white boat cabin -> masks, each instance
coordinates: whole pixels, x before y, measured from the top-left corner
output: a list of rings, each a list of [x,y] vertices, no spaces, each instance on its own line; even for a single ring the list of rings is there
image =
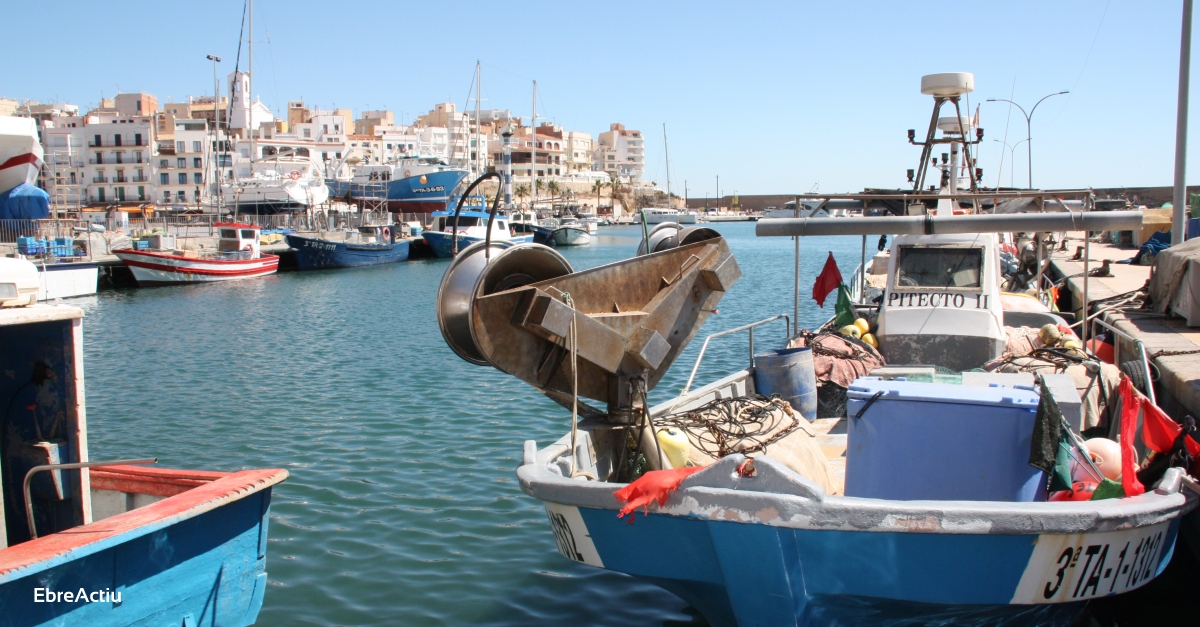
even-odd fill
[[[457,232],[469,237],[486,238],[489,223],[489,215],[475,212],[464,213],[459,216],[457,224]],[[498,214],[490,225],[493,239],[506,240],[511,238],[509,218]],[[431,225],[429,230],[437,232],[450,232],[454,230],[455,220],[452,212],[447,215],[433,215]]]
[[[224,255],[238,254],[239,258],[248,259],[258,258],[261,254],[260,228],[249,224],[229,223],[220,223],[216,225],[218,229],[218,252]]]
[[[988,233],[952,235],[901,235],[893,240],[888,268],[888,280],[878,319],[878,337],[882,352],[890,364],[936,365],[958,370],[969,370],[1000,356],[1006,345],[1007,337],[1000,294],[1001,286],[997,235]]]

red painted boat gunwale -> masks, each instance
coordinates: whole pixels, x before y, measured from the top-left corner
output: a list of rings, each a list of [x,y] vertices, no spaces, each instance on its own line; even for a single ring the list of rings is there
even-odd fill
[[[149,505],[95,522],[56,533],[0,550],[0,577],[20,569],[27,568],[98,542],[136,531],[140,528],[154,525],[156,529],[188,519],[276,485],[286,479],[289,473],[282,469],[256,469],[229,473],[208,483]]]
[[[175,496],[193,488],[201,486],[229,475],[228,473],[205,471],[189,471],[170,469],[144,468],[137,466],[114,466],[90,470],[90,479],[92,490],[106,490],[131,494],[145,494],[166,497]]]
[[[215,223],[214,227],[246,228],[249,229],[260,230],[260,227],[248,224],[242,223],[238,223],[231,222],[227,223]]]
[[[272,263],[271,258],[274,259],[273,263],[278,263],[278,256],[268,253],[261,253],[260,257],[251,259],[224,260],[222,259],[205,259],[194,257],[185,257],[177,255],[150,252],[142,250],[126,249],[113,250],[114,255],[129,254],[150,257],[202,263],[231,264]]]
[[[252,268],[220,269],[191,268],[184,266],[175,266],[145,262],[136,260],[122,259],[126,265],[179,274],[191,274],[207,276],[250,276],[261,273],[269,274],[278,269],[278,261],[261,263]]]

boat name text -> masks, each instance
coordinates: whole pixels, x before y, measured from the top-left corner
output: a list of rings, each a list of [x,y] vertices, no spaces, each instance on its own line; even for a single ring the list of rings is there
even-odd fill
[[[438,185],[439,186],[434,186],[419,188],[413,188],[413,193],[425,193],[440,192],[444,192],[445,190],[444,186]]]
[[[936,293],[899,292],[893,291],[888,295],[888,307],[950,307],[960,309],[988,309],[988,294]]]

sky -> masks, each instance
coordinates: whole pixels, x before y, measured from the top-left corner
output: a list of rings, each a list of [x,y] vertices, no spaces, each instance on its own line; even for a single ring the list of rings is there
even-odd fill
[[[901,187],[921,150],[908,144],[905,131],[927,127],[933,100],[918,91],[922,74],[972,71],[976,87],[966,104],[972,114],[978,104],[985,136],[979,152],[986,185],[1027,184],[1026,119],[1008,104],[984,102],[990,98],[1010,98],[1028,109],[1047,93],[1071,91],[1042,102],[1032,117],[1032,177],[1035,187],[1058,188],[1172,185],[1173,177],[1182,2],[1132,0],[965,2],[808,2],[426,2],[258,0],[254,1],[255,95],[280,114],[290,99],[302,99],[311,106],[393,110],[406,123],[445,100],[475,108],[471,87],[476,61],[482,62],[482,107],[505,109],[529,119],[534,79],[538,80],[538,117],[595,137],[616,121],[643,132],[646,140],[646,179],[665,186],[664,123],[668,134],[672,191],[696,198],[719,193],[762,194],[857,191],[869,187]],[[233,71],[245,1],[174,2],[121,0],[104,1],[9,2],[5,21],[32,27],[8,30],[6,46],[27,56],[0,69],[0,96],[89,106],[120,92],[147,91],[163,102],[212,93],[212,64],[206,54],[221,56],[220,75]],[[1190,183],[1200,181],[1200,154],[1192,153],[1187,170]],[[1200,125],[1198,93],[1189,107],[1193,130]]]

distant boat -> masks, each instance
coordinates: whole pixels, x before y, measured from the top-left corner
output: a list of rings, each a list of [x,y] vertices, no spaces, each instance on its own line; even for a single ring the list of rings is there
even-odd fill
[[[119,249],[112,252],[131,270],[139,286],[151,286],[222,281],[261,277],[275,273],[278,268],[279,256],[261,253],[260,228],[249,224],[228,223],[218,223],[218,250],[201,252],[189,250],[164,249],[154,250]]]
[[[234,161],[235,177],[221,187],[221,194],[239,214],[271,215],[280,213],[301,212],[326,202],[329,198],[329,189],[325,184],[320,168],[310,157],[296,156],[277,156],[252,161],[238,157]]]
[[[539,224],[536,212],[530,211],[512,213],[509,217],[510,221],[510,228],[514,234],[533,235],[533,243],[545,244],[549,244],[553,229]]]
[[[558,221],[558,226],[551,232],[551,240],[554,246],[578,246],[589,245],[591,242],[591,235],[588,228],[585,224],[574,218],[567,217]]]
[[[494,221],[489,224],[490,214],[480,211],[462,211],[458,218],[457,231],[453,233],[455,226],[454,211],[441,211],[433,214],[430,227],[422,232],[422,236],[434,251],[437,256],[445,258],[453,257],[453,245],[457,238],[459,251],[473,243],[484,240],[490,227],[492,241],[506,241],[514,243],[533,242],[533,234],[514,235],[510,230],[508,217],[497,215]]]
[[[431,213],[446,209],[452,198],[455,190],[467,175],[465,170],[449,168],[443,161],[429,157],[412,157],[390,163],[361,165],[356,167],[350,179],[327,178],[324,183],[329,187],[331,197],[354,200],[371,198],[377,187],[386,189],[386,200],[388,211],[395,213]]]
[[[347,239],[341,241],[326,238],[314,238],[291,234],[285,235],[288,245],[294,249],[298,270],[305,270],[369,266],[406,261],[409,255],[410,244],[406,239],[396,240],[393,226],[360,226],[356,233],[347,233]]]

